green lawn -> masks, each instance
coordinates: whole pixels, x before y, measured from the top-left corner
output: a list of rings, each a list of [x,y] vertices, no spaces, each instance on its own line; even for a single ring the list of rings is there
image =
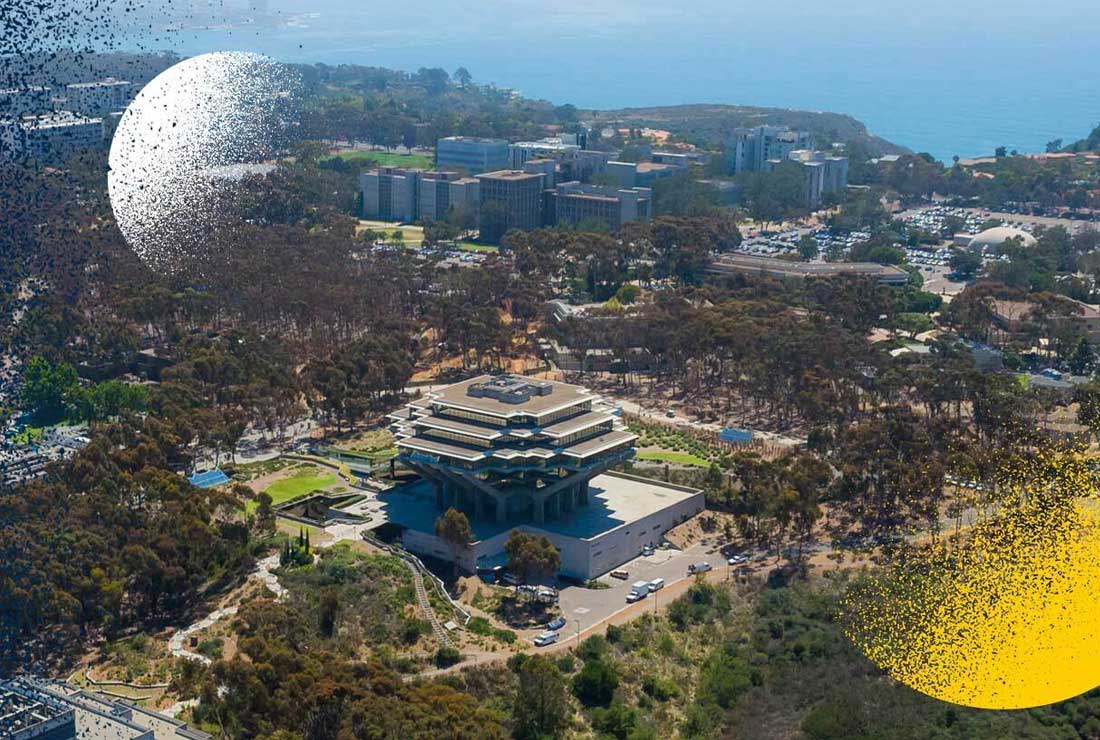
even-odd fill
[[[18,445],[27,445],[36,443],[40,441],[44,432],[45,427],[38,427],[28,426],[12,440]]]
[[[418,247],[422,244],[424,235],[422,227],[407,225],[394,226],[383,222],[367,220],[360,220],[359,223],[362,228],[371,230],[383,233],[388,241],[393,232],[399,230],[403,236],[402,244],[406,247]]]
[[[343,152],[334,156],[348,161],[361,162],[372,160],[382,166],[394,166],[414,168],[430,169],[434,167],[433,157],[423,154],[404,154],[381,151],[353,151],[351,152]]]
[[[690,453],[670,452],[641,452],[636,455],[638,459],[704,467],[710,467],[710,462]]]
[[[496,246],[488,245],[465,241],[456,243],[455,245],[459,250],[466,251],[490,253],[496,253],[500,249]]]
[[[272,499],[272,504],[277,505],[306,494],[323,489],[336,483],[338,479],[335,474],[320,472],[313,468],[304,468],[291,477],[277,481],[269,486],[265,491]],[[254,501],[249,501],[245,509],[250,512],[254,510],[258,504]]]

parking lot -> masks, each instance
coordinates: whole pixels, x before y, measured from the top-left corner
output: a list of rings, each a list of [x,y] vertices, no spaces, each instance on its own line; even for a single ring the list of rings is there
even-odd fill
[[[716,571],[726,571],[726,559],[719,553],[708,553],[709,546],[696,545],[685,550],[657,550],[651,556],[640,556],[620,566],[629,575],[625,580],[615,579],[606,574],[597,580],[610,586],[604,589],[593,589],[577,586],[562,588],[559,593],[559,604],[562,614],[568,621],[562,632],[562,640],[606,619],[632,606],[625,601],[633,582],[661,578],[665,580],[667,586],[687,578],[689,565],[702,561],[710,562]],[[654,607],[664,601],[664,591],[657,591],[641,601]]]

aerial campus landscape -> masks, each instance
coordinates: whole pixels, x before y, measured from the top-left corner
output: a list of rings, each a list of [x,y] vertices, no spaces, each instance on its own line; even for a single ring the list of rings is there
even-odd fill
[[[312,64],[143,50],[67,50],[0,47],[0,595],[0,737],[17,740],[455,738],[1098,739],[1100,698],[1088,640],[1100,563],[1090,511],[1100,466],[1100,127],[1028,152],[1005,145],[944,161],[879,136],[845,114],[710,103],[600,110],[536,98],[456,69]],[[309,27],[311,15],[278,16],[258,1],[230,13],[223,27],[260,33]],[[182,73],[211,109],[154,96],[160,84]],[[150,139],[134,128],[152,109],[175,117]],[[228,151],[189,163],[198,129],[202,147]],[[247,141],[213,117],[223,103]],[[42,28],[67,21],[40,7]]]

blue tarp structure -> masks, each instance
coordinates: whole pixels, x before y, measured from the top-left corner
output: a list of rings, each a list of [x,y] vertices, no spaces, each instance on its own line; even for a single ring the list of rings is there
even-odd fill
[[[192,475],[189,479],[190,483],[195,486],[201,488],[211,488],[229,482],[229,477],[218,467],[213,469]]]
[[[750,444],[753,440],[753,434],[752,430],[727,427],[722,429],[719,434],[719,439],[724,442],[736,444]]]

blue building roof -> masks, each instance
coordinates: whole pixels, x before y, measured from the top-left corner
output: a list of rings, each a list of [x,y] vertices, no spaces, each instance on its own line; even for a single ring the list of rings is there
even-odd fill
[[[227,483],[230,479],[219,467],[214,469],[194,474],[189,478],[189,482],[193,485],[200,488],[210,488]]]

